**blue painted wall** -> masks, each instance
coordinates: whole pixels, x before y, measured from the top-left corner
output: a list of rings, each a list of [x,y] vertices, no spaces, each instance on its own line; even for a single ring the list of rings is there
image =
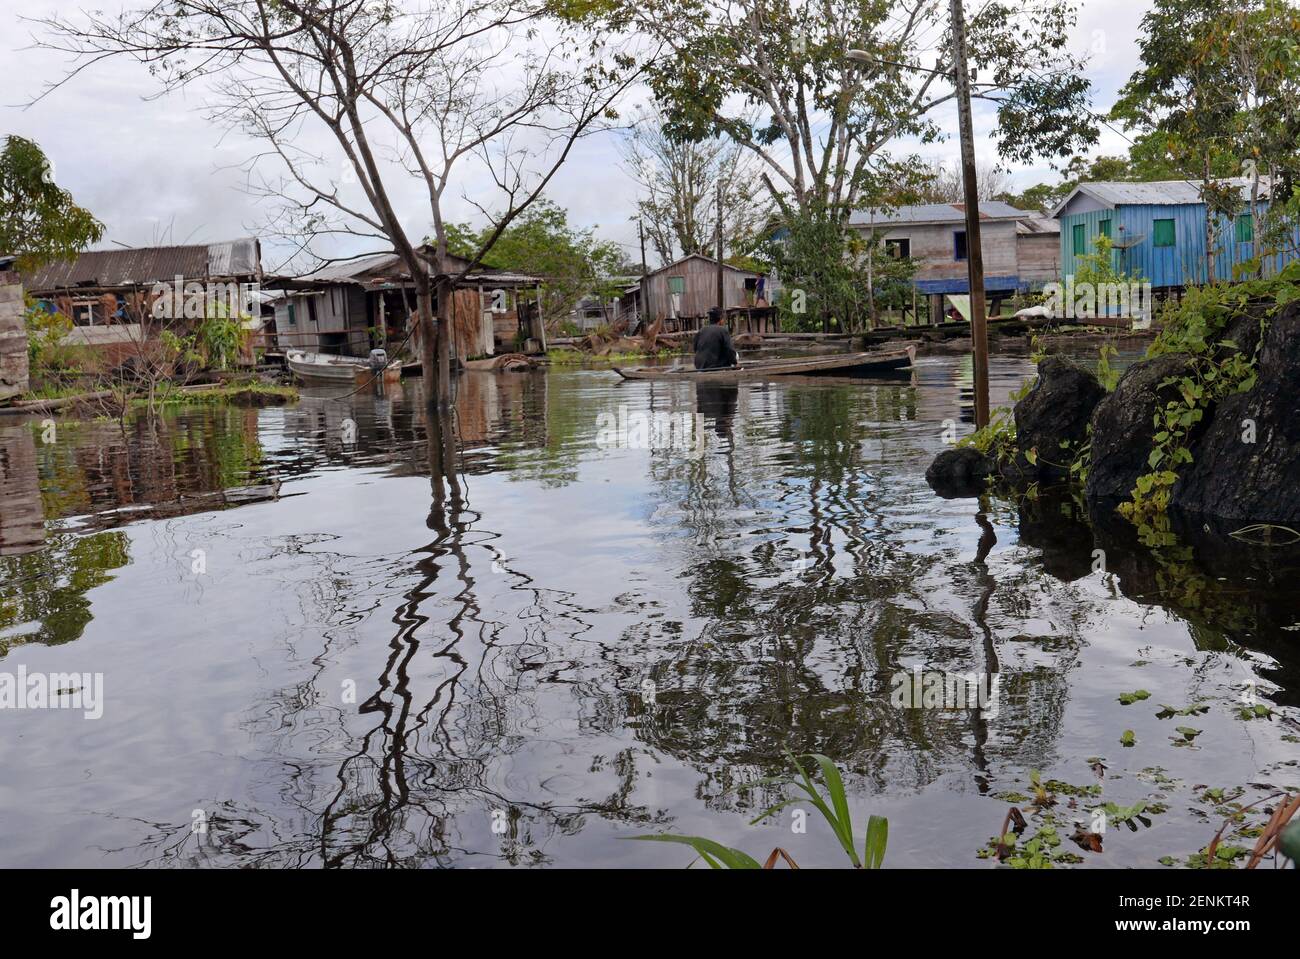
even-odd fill
[[[924,294],[969,294],[969,278],[964,276],[959,278],[924,280],[913,280],[917,291]],[[985,275],[984,279],[986,292],[1014,292],[1022,287],[1019,277],[1015,275],[1001,276]]]
[[[1205,282],[1205,208],[1203,204],[1164,204],[1160,205],[1122,205],[1115,208],[1061,216],[1061,259],[1063,276],[1076,274],[1080,267],[1079,255],[1096,253],[1096,236],[1102,231],[1102,221],[1110,221],[1110,235],[1118,244],[1140,238],[1131,248],[1114,250],[1112,263],[1116,269],[1150,282],[1153,287],[1182,287]],[[1215,273],[1218,280],[1234,280],[1234,267],[1255,257],[1255,242],[1237,243],[1234,221],[1221,216],[1217,231]],[[1171,219],[1175,221],[1175,244],[1171,247],[1155,247],[1154,242],[1154,220]],[[1287,252],[1267,257],[1265,275],[1278,271],[1295,257]],[[1081,249],[1075,249],[1075,226],[1083,226],[1084,240]],[[1295,232],[1296,245],[1300,247],[1300,229],[1299,225]],[[1260,203],[1261,216],[1267,205]],[[1248,205],[1241,213],[1249,213]]]

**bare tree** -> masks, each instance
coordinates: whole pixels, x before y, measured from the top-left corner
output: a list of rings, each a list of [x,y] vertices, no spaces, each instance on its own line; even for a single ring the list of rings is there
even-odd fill
[[[918,189],[919,201],[925,203],[964,203],[964,188],[960,166],[955,163],[950,167],[943,160],[933,160],[928,166],[926,183]],[[977,164],[976,173],[977,195],[981,201],[993,200],[1009,191],[1011,182],[1010,174],[996,164]]]
[[[620,144],[624,170],[639,186],[638,212],[648,240],[663,264],[692,253],[713,254],[718,218],[717,189],[722,188],[722,233],[728,249],[735,251],[752,238],[770,212],[772,202],[763,195],[757,158],[733,141],[719,136],[697,141],[674,138],[665,131],[665,119],[659,111],[645,110]]]
[[[155,0],[116,15],[89,12],[70,19],[56,15],[43,20],[42,46],[76,55],[76,66],[56,87],[103,60],[123,56],[145,63],[167,91],[210,79],[218,93],[209,105],[215,117],[263,141],[267,148],[254,162],[274,161],[279,178],[262,177],[253,187],[283,201],[290,221],[304,241],[340,236],[373,238],[398,253],[415,286],[420,351],[428,400],[450,407],[450,329],[454,286],[480,263],[507,225],[536,199],[580,138],[598,129],[636,73],[628,57],[570,23],[552,19],[549,4],[533,0]],[[479,250],[457,270],[448,258],[444,205],[469,166],[488,178],[494,189],[473,201],[491,225]],[[398,199],[414,180],[426,195],[434,232],[431,254],[403,223]],[[322,133],[332,155],[309,147]]]

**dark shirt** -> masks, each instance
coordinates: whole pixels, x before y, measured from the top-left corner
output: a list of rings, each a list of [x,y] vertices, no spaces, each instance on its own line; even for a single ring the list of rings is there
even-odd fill
[[[727,368],[735,366],[737,362],[737,355],[732,343],[730,332],[725,325],[712,323],[698,330],[693,342],[694,356],[694,365],[697,370]]]

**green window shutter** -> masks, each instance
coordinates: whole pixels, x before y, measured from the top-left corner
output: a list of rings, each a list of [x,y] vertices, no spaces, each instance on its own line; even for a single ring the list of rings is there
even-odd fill
[[[1105,219],[1100,221],[1099,222],[1099,234],[1108,238],[1112,237],[1111,219]]]
[[[1080,256],[1086,252],[1086,225],[1081,223],[1073,226],[1072,231],[1072,243],[1073,255]]]
[[[670,293],[679,294],[684,294],[685,290],[685,280],[683,276],[670,276],[668,279]]]
[[[1243,213],[1237,217],[1235,225],[1236,242],[1241,243],[1246,243],[1253,242],[1254,237],[1253,222],[1253,215],[1248,213]]]
[[[1171,219],[1155,219],[1153,223],[1153,247],[1174,247],[1176,243],[1175,221]]]

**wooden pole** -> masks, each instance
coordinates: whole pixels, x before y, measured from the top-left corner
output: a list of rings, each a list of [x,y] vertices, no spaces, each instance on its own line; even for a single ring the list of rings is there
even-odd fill
[[[725,320],[724,268],[723,263],[723,189],[721,180],[718,181],[716,192],[716,245],[717,267],[717,305]]]
[[[990,416],[989,401],[989,368],[986,311],[976,173],[970,99],[970,79],[967,60],[962,0],[951,0],[954,74],[959,116],[962,166],[965,203],[966,235],[973,353],[975,424],[978,429],[988,425]]]
[[[639,301],[638,305],[641,315],[641,323],[643,328],[648,327],[651,321],[649,314],[649,293],[647,280],[648,276],[645,241],[642,218],[638,218],[638,233],[640,244],[642,274],[639,291]]]

